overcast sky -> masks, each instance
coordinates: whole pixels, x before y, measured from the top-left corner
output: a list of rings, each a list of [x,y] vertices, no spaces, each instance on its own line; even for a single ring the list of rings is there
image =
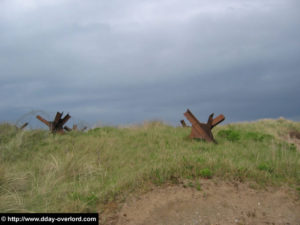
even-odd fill
[[[228,122],[284,117],[300,121],[300,0],[117,0],[0,0],[0,121],[8,121],[15,122],[25,114],[33,110],[43,110],[53,117],[56,111],[69,112],[74,118],[87,121],[91,124],[100,123],[110,125],[138,123],[147,120],[159,119],[176,126],[188,107],[202,121],[206,121],[210,113],[224,114]]]

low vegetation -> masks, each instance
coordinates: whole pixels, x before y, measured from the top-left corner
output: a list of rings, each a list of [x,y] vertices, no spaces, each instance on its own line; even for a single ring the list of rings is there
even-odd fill
[[[262,120],[255,122],[230,124],[216,127],[213,131],[217,145],[201,141],[187,139],[191,128],[173,127],[160,122],[147,122],[143,124],[126,127],[101,127],[84,132],[72,132],[62,135],[53,135],[44,130],[28,130],[22,131],[9,124],[0,124],[0,212],[101,212],[108,203],[116,200],[121,201],[129,193],[140,190],[146,190],[149,184],[160,185],[166,183],[177,183],[181,180],[191,180],[190,184],[201,191],[201,185],[193,181],[200,176],[204,179],[216,178],[242,181],[254,181],[260,185],[281,185],[286,184],[298,190],[300,189],[300,154],[299,147],[288,140],[290,131],[300,132],[300,123],[281,119],[277,120]]]

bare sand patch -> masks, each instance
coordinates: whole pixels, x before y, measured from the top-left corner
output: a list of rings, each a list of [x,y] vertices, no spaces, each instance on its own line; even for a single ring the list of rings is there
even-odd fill
[[[283,187],[253,188],[256,184],[219,181],[213,180],[201,180],[201,191],[191,188],[185,188],[181,185],[156,188],[149,192],[140,196],[131,197],[125,202],[112,224],[123,225],[213,225],[249,224],[254,225],[258,224],[283,225],[300,225],[300,204],[299,195],[293,190],[287,187]]]

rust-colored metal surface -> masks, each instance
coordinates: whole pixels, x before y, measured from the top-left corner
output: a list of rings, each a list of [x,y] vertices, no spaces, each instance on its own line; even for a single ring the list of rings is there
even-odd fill
[[[69,128],[71,127],[65,126],[64,127],[65,130],[70,132],[71,131],[77,131],[77,129],[78,129],[76,124],[74,124],[72,128],[73,129]]]
[[[50,128],[51,124],[50,122],[41,117],[42,116],[37,115],[36,118],[45,124]]]
[[[63,119],[59,121],[62,125],[63,126],[71,117],[68,113]]]
[[[71,117],[68,113],[64,118],[60,118],[63,116],[63,113],[60,113],[58,111],[53,121],[48,121],[41,117],[42,116],[37,115],[36,118],[40,120],[42,122],[49,127],[49,130],[53,133],[63,133],[64,131],[65,130],[63,129],[68,130],[68,127],[64,126],[64,125]],[[71,130],[70,127],[69,129]]]
[[[194,138],[203,139],[209,142],[213,142],[216,143],[216,142],[211,131],[213,127],[214,127],[223,121],[224,121],[225,117],[222,114],[215,118],[216,119],[213,118],[214,114],[213,113],[210,115],[206,124],[199,122],[198,120],[192,113],[188,108],[187,110],[184,114],[184,115],[189,121],[192,125],[192,129],[191,131],[190,138]]]
[[[26,127],[27,127],[29,123],[27,122],[23,124],[20,128],[22,130]]]
[[[64,126],[64,130],[69,131],[69,132],[73,130],[67,126]]]
[[[187,127],[187,126],[184,120],[180,120],[180,122],[182,125],[182,127]]]
[[[225,118],[223,114],[221,114],[214,119],[213,120],[212,124],[212,128],[219,124],[220,123],[225,120]]]
[[[62,113],[57,112],[57,113],[53,122],[53,124],[57,124],[61,118],[62,117]]]

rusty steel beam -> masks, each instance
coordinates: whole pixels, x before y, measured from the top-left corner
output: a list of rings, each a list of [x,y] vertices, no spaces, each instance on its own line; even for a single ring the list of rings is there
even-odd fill
[[[58,123],[61,119],[63,113],[60,113],[58,111],[53,122],[53,124],[58,124]]]
[[[67,126],[64,126],[63,130],[64,128],[65,130],[70,132],[71,131],[73,130]]]
[[[72,117],[68,114],[60,121],[61,125],[62,126]]]
[[[51,122],[48,121],[41,117],[42,116],[37,115],[36,118],[45,124],[50,128],[51,128]]]
[[[27,122],[23,124],[20,128],[22,130],[30,123]]]
[[[209,117],[207,122],[207,126],[209,127],[210,130],[212,128],[213,118],[214,113],[212,113]]]
[[[187,126],[184,120],[180,120],[180,121],[182,125],[182,127],[187,127]]]
[[[193,123],[200,124],[200,123],[197,119],[188,108],[187,110],[184,114],[185,118],[186,116],[188,120],[193,124]]]
[[[223,114],[220,114],[220,115],[213,119],[212,126],[212,128],[219,124],[220,123],[225,120],[225,118]]]

